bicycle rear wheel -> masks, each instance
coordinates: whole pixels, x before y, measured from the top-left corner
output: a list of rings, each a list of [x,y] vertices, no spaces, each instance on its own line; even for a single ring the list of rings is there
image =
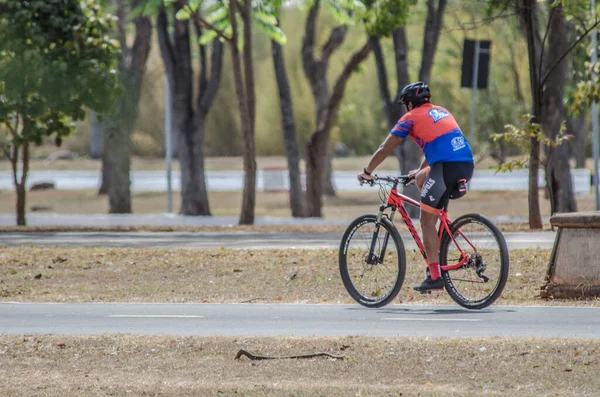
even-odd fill
[[[347,291],[357,302],[366,307],[381,307],[392,301],[397,295],[400,290],[405,277],[406,265],[406,259],[404,247],[401,237],[391,221],[385,218],[378,224],[376,215],[363,215],[352,222],[344,233],[340,246],[339,257],[339,267],[342,280]],[[372,254],[369,259],[370,246],[373,246]]]
[[[467,256],[464,264],[456,270],[442,271],[446,291],[457,304],[469,309],[482,309],[494,303],[501,294],[507,281],[509,270],[509,253],[504,237],[497,227],[488,219],[478,214],[469,214],[458,218],[450,226],[453,238],[445,232],[440,244],[440,266],[444,266],[458,263],[461,259],[461,251]]]

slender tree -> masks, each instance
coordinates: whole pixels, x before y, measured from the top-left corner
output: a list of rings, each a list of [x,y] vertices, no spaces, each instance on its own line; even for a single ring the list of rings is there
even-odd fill
[[[370,38],[360,45],[346,62],[330,91],[327,73],[331,56],[344,42],[349,26],[353,19],[357,20],[369,31],[375,32],[379,29],[390,31],[390,20],[397,21],[397,16],[406,12],[409,1],[395,0],[370,0],[337,2],[323,0],[324,5],[333,10],[341,25],[332,29],[327,40],[320,50],[320,56],[316,56],[316,33],[318,16],[321,5],[321,0],[315,0],[310,3],[302,46],[302,61],[305,75],[309,81],[315,102],[316,116],[316,126],[305,148],[307,173],[306,194],[308,216],[322,217],[323,177],[326,173],[329,149],[329,140],[331,129],[336,122],[340,105],[348,82],[353,72],[370,54],[372,42]]]
[[[117,86],[114,70],[119,45],[109,37],[113,28],[112,16],[104,13],[101,7],[91,0],[32,0],[3,2],[0,9],[0,121],[7,131],[9,148],[5,153],[11,162],[17,195],[16,218],[18,225],[25,225],[26,184],[29,168],[30,146],[41,144],[46,137],[52,137],[58,146],[64,137],[74,131],[72,121],[84,119],[86,108],[92,108],[104,113],[111,108]]]
[[[196,19],[174,17],[180,12],[189,12],[188,3],[181,1],[177,1],[167,7],[161,5],[158,10],[157,27],[160,50],[172,95],[171,103],[173,122],[173,132],[176,143],[181,172],[181,200],[180,213],[184,215],[211,215],[205,177],[204,151],[205,121],[219,87],[222,69],[223,45],[219,39],[198,40],[204,33],[204,28]],[[196,42],[200,63],[199,70],[194,72],[192,61],[192,30],[196,31]],[[195,9],[192,15],[199,15]]]
[[[404,26],[400,26],[392,31],[396,70],[396,92],[395,97],[391,98],[388,86],[388,81],[384,55],[380,43],[380,35],[372,35],[371,40],[373,44],[380,94],[388,127],[392,128],[405,111],[397,102],[401,89],[411,81],[409,76],[407,55],[408,51],[408,46],[406,30]],[[423,46],[420,69],[418,79],[425,82],[430,83],[434,59],[443,24],[443,21],[447,0],[427,0],[427,16],[423,34]],[[405,140],[396,150],[401,172],[406,173],[419,167],[421,160],[421,151],[412,140]],[[416,187],[407,187],[404,193],[413,198],[418,198],[419,193]],[[418,217],[418,209],[410,206],[408,210],[411,217]]]
[[[303,217],[306,215],[304,195],[302,187],[300,168],[300,155],[293,110],[292,97],[283,54],[283,46],[276,40],[272,40],[272,54],[280,101],[281,116],[284,145],[288,166],[289,182],[290,187],[289,196],[291,212],[293,217]]]
[[[188,2],[180,1],[181,8],[177,12],[177,20],[183,20],[192,19],[200,26],[206,29],[206,33],[200,39],[201,43],[216,37],[229,45],[232,59],[234,80],[241,123],[242,135],[244,143],[244,185],[240,218],[240,224],[254,224],[255,210],[256,182],[256,166],[254,137],[255,133],[256,103],[253,56],[252,33],[252,27],[254,23],[260,24],[265,32],[275,39],[281,40],[285,37],[276,25],[276,19],[269,11],[272,7],[265,7],[264,1],[254,6],[251,0],[238,1],[232,0],[228,1],[222,0],[217,1],[209,7],[210,11],[205,19],[199,12],[202,1],[198,0],[191,0]],[[271,6],[268,0],[266,5]]]
[[[564,104],[564,91],[567,57],[598,24],[599,20],[588,21],[589,10],[586,5],[577,0],[547,1],[547,8],[542,8],[543,3],[535,0],[489,0],[488,5],[491,11],[507,11],[517,14],[527,43],[528,53],[530,84],[532,97],[532,114],[531,123],[542,126],[543,134],[551,141],[559,139],[565,115]],[[575,211],[576,207],[568,162],[568,153],[566,145],[545,147],[546,160],[546,181],[550,196],[552,213],[564,211]],[[532,133],[530,140],[529,167],[529,224],[531,229],[540,229],[542,225],[539,197],[538,174],[541,162],[541,146],[539,137]],[[573,17],[583,23],[576,39],[569,44],[566,20]],[[545,27],[539,22],[546,10],[548,15]]]
[[[122,89],[113,112],[106,117],[103,124],[104,129],[103,176],[102,180],[109,198],[109,213],[132,213],[130,181],[131,136],[137,117],[142,81],[151,47],[152,31],[152,24],[150,18],[139,14],[133,18],[135,33],[133,44],[129,47],[127,39],[126,27],[131,9],[138,7],[142,0],[133,0],[129,6],[124,0],[114,0],[117,10],[117,28],[121,51],[118,61],[118,68]]]

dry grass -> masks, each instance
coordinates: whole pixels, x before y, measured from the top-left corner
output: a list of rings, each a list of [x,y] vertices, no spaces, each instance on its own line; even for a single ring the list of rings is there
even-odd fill
[[[492,338],[482,339],[373,338],[367,337],[311,338],[275,337],[186,337],[121,335],[117,336],[70,337],[64,336],[0,336],[0,357],[6,365],[0,365],[0,388],[4,397],[55,396],[313,396],[341,397],[346,396],[571,396],[596,395],[600,389],[599,340],[565,340]],[[278,355],[324,351],[343,356],[343,361],[324,358],[254,361],[233,359],[240,348],[257,354]]]
[[[526,218],[528,214],[527,196],[526,192],[471,192],[466,196],[450,203],[450,216],[456,217],[465,213],[477,212],[490,217],[504,216]],[[52,191],[35,191],[27,193],[27,207],[28,211],[37,206],[51,207],[48,212],[62,214],[108,214],[108,199],[104,196],[98,196],[95,191],[76,191],[54,190]],[[352,219],[362,214],[377,212],[380,203],[376,189],[365,188],[365,191],[340,193],[335,197],[325,197],[324,202],[324,217],[330,219]],[[289,206],[289,194],[282,192],[267,192],[258,191],[255,214],[259,217],[265,216],[278,217],[291,217]],[[209,198],[212,214],[216,216],[239,216],[241,203],[241,192],[209,192]],[[166,209],[166,194],[162,192],[134,192],[132,196],[132,206],[135,214],[165,213]],[[4,213],[14,212],[15,204],[15,191],[0,190],[0,208],[4,208]],[[594,211],[594,196],[585,197],[577,196],[578,210],[584,211],[589,210]],[[550,210],[549,203],[545,200],[540,200],[542,214],[549,214]],[[178,211],[180,199],[179,193],[173,193],[174,211]]]
[[[175,302],[226,303],[252,302],[271,303],[354,303],[343,287],[339,274],[337,250],[248,250],[218,249],[194,250],[176,249],[90,248],[52,248],[17,247],[3,249],[0,254],[0,301],[41,302]],[[543,284],[550,254],[550,250],[511,251],[511,272],[506,288],[497,304],[548,304],[539,298],[540,288]],[[424,276],[424,263],[419,253],[409,251],[406,279],[403,289],[393,303],[414,304],[454,304],[444,292],[428,295],[412,294],[412,285],[420,283]],[[600,300],[590,300],[579,304],[596,305]],[[559,300],[551,304],[562,304]]]

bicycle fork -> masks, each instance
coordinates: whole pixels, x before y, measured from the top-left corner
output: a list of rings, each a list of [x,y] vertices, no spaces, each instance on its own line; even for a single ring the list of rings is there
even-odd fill
[[[383,219],[384,211],[387,207],[385,205],[381,205],[374,231],[370,246],[369,253],[366,259],[366,263],[371,265],[382,264],[384,260],[385,255],[390,234],[389,231],[385,230],[385,235],[383,243],[381,249],[379,258],[375,253],[375,248],[377,241],[379,230],[381,224]],[[392,223],[395,213],[395,208],[392,208],[392,212],[389,218]]]

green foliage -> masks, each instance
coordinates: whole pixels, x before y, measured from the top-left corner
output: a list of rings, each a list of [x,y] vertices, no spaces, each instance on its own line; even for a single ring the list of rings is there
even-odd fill
[[[517,126],[510,124],[505,125],[505,133],[492,134],[491,138],[493,142],[504,141],[515,145],[521,149],[523,157],[513,160],[495,167],[497,172],[510,172],[514,169],[526,168],[529,160],[528,156],[530,152],[532,140],[538,141],[544,146],[554,149],[573,137],[572,136],[563,134],[566,128],[564,122],[558,135],[554,138],[549,138],[541,131],[540,124],[532,122],[533,116],[530,114],[521,115],[521,123]]]
[[[113,27],[113,17],[103,13],[100,7],[92,0],[31,0],[26,2],[14,1],[5,3],[5,11],[0,16],[0,122],[8,128],[10,142],[18,147],[26,142],[41,143],[44,136],[54,136],[56,144],[60,145],[64,137],[73,131],[72,120],[82,120],[85,116],[85,108],[89,107],[101,112],[109,110],[116,91],[117,79],[114,67],[119,44],[110,38]],[[22,129],[17,129],[15,123],[20,118]]]
[[[384,37],[390,35],[393,30],[405,24],[409,14],[410,7],[416,4],[417,0],[363,0],[367,9],[364,19],[364,24],[369,35],[375,35]]]
[[[357,0],[304,0],[303,5],[306,9],[310,8],[318,1],[320,6],[324,7],[334,18],[338,25],[354,25],[358,21],[362,19],[366,11],[365,1]]]

